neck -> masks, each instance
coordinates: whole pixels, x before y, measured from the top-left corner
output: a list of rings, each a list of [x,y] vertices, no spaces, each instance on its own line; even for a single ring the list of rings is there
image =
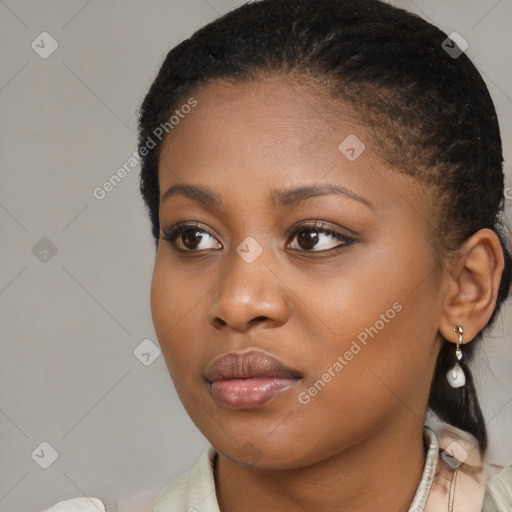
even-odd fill
[[[324,512],[368,512],[378,510],[406,512],[412,501],[422,476],[426,452],[423,439],[423,425],[412,415],[414,422],[393,425],[392,429],[382,430],[344,451],[337,453],[331,457],[309,466],[290,470],[264,470],[237,466],[219,453],[216,464],[215,475],[218,502],[221,512],[291,512],[317,510]]]

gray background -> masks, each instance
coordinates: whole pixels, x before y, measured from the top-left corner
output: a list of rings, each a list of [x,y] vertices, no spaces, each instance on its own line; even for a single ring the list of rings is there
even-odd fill
[[[149,309],[149,290],[154,252],[147,216],[138,192],[138,165],[101,201],[92,195],[136,150],[136,110],[168,50],[195,30],[235,5],[228,0],[151,0],[147,1],[51,0],[45,2],[0,0],[1,51],[0,86],[2,172],[0,192],[1,265],[0,274],[1,355],[0,367],[0,512],[37,512],[64,499],[87,495],[99,497],[106,503],[108,512],[147,512],[157,494],[168,482],[190,468],[208,444],[187,416],[177,398],[162,357],[151,348],[147,367],[133,354],[144,338],[156,342]],[[507,161],[508,187],[512,186],[510,163],[512,147],[512,71],[510,67],[512,0],[419,0],[395,2],[434,22],[449,33],[456,30],[470,43],[467,51],[487,81],[499,113]],[[512,464],[512,426],[511,319],[509,308],[484,344],[476,374],[491,435],[491,460],[501,464]],[[60,45],[53,54],[44,60],[30,46],[46,30]],[[46,470],[39,466],[52,454],[39,444],[45,440],[58,452],[58,459]]]

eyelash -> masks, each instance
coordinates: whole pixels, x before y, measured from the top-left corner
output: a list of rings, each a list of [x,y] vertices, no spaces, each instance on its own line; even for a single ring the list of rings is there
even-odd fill
[[[298,233],[302,231],[316,232],[333,237],[341,242],[339,245],[328,249],[318,251],[299,249],[292,249],[292,250],[308,254],[330,254],[334,251],[342,250],[356,242],[356,238],[341,233],[333,229],[320,220],[316,220],[309,224],[303,224],[299,226],[295,226],[288,230],[286,234],[287,238],[287,245],[293,241]],[[188,230],[194,230],[206,233],[212,238],[217,239],[207,229],[203,229],[202,224],[181,222],[171,226],[163,227],[163,236],[158,238],[171,244],[174,250],[184,253],[194,254],[203,252],[204,250],[197,250],[183,249],[176,246],[176,240],[180,235]]]

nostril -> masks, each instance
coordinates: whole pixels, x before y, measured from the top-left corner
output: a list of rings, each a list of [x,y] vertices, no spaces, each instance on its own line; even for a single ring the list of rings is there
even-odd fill
[[[223,327],[223,326],[227,325],[227,322],[218,317],[214,319],[214,324],[219,327]]]
[[[256,323],[267,320],[267,317],[265,316],[259,316],[251,320],[252,323]]]

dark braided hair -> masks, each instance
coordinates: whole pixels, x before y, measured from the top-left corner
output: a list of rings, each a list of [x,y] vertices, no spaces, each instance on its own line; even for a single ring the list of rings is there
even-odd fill
[[[166,123],[173,112],[194,90],[215,80],[237,83],[273,76],[288,76],[297,81],[324,86],[339,103],[353,108],[359,122],[370,130],[374,147],[381,159],[399,172],[413,176],[434,192],[436,244],[441,256],[453,255],[471,235],[484,228],[494,230],[500,238],[506,262],[495,309],[489,327],[509,293],[511,278],[511,259],[503,233],[504,183],[502,145],[496,112],[488,90],[479,72],[464,53],[455,58],[442,47],[448,35],[416,15],[377,0],[260,0],[245,4],[205,26],[169,52],[140,109],[139,126],[139,151],[141,155],[141,192],[149,213],[156,245],[159,237],[159,198],[158,169],[163,137],[155,137],[155,130]],[[472,357],[476,342],[464,345],[464,358],[461,364],[466,376],[466,386],[453,390],[446,381],[446,374],[455,361],[452,342],[444,341],[438,358],[429,399],[429,406],[443,421],[474,434],[483,453],[487,446],[487,431],[468,364]],[[155,147],[148,151],[148,140],[153,140]]]

